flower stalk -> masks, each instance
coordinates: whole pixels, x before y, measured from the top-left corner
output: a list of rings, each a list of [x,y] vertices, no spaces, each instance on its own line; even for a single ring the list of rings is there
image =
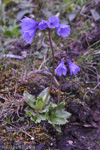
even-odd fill
[[[46,103],[51,90],[53,82],[54,76],[54,52],[53,48],[52,43],[50,32],[50,29],[48,27],[48,33],[50,45],[52,53],[52,59],[53,65],[52,70],[51,83],[46,97],[44,101],[44,103],[42,109],[43,109]]]
[[[60,101],[61,90],[61,86],[62,76],[60,76],[60,80],[59,87],[58,99],[57,106],[55,112],[57,111]]]

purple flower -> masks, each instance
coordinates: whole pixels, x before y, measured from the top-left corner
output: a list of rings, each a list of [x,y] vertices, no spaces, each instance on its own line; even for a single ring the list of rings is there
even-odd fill
[[[32,29],[32,28],[36,27],[39,22],[38,21],[34,21],[33,19],[26,17],[25,18],[21,20],[21,24],[22,30]]]
[[[44,20],[42,20],[39,24],[38,26],[40,30],[43,30],[47,28],[48,26],[48,22]]]
[[[34,29],[25,31],[24,32],[22,31],[20,32],[24,35],[22,37],[26,42],[31,44],[35,35],[35,34],[37,30],[35,27]]]
[[[23,34],[23,38],[26,42],[31,44],[35,35],[35,34],[38,29],[35,27],[37,26],[39,22],[33,20],[27,17],[25,17],[25,18],[21,20],[21,24],[22,30],[20,32]]]
[[[50,28],[54,28],[59,26],[59,18],[54,16],[53,16],[49,18],[48,27]]]
[[[73,63],[69,60],[66,62],[68,62],[70,71],[70,75],[74,74],[75,75],[80,71],[80,67]]]
[[[64,60],[61,61],[61,62],[55,70],[55,74],[56,72],[60,77],[63,73],[63,75],[66,75],[67,71],[67,69],[65,65],[64,64]]]
[[[67,25],[60,24],[57,28],[57,33],[59,36],[66,37],[70,34],[70,27],[71,26]]]

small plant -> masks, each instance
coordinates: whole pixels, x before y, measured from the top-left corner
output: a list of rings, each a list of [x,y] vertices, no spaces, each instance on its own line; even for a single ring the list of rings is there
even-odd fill
[[[27,92],[24,92],[24,96],[26,99],[27,104],[29,105],[26,109],[27,114],[30,116],[31,120],[32,120],[36,123],[39,123],[44,120],[48,121],[51,124],[55,127],[57,131],[61,131],[60,129],[60,125],[62,125],[69,121],[67,119],[72,115],[66,111],[64,111],[64,106],[66,105],[62,102],[60,103],[61,84],[61,79],[63,74],[65,76],[67,72],[67,69],[65,65],[64,64],[64,60],[61,61],[61,62],[55,70],[54,65],[54,52],[52,44],[51,35],[50,36],[51,29],[57,29],[57,33],[59,36],[66,37],[70,34],[70,26],[68,25],[59,24],[59,17],[54,16],[50,17],[48,21],[42,20],[41,22],[37,21],[35,21],[27,17],[21,20],[21,24],[22,30],[20,31],[23,35],[23,39],[27,42],[31,44],[35,35],[35,33],[39,30],[45,30],[45,28],[48,32],[48,35],[51,49],[52,53],[52,60],[53,64],[52,71],[51,83],[49,88],[44,89],[37,98],[36,100],[34,96],[33,96]],[[57,73],[60,78],[60,82],[58,98],[58,103],[56,104],[50,102],[50,93],[52,86],[54,77],[54,73]],[[71,75],[73,74],[76,75],[80,69],[79,67],[70,61],[68,61],[69,66]]]
[[[34,121],[36,123],[40,123],[42,121],[48,121],[48,123],[52,124],[55,128],[56,130],[60,132],[61,130],[60,125],[62,125],[68,122],[68,120],[67,120],[71,115],[71,114],[65,111],[64,112],[64,108],[65,104],[63,102],[57,105],[51,102],[50,101],[50,95],[49,95],[46,103],[44,109],[42,109],[43,104],[44,106],[44,101],[49,89],[50,88],[45,88],[47,89],[43,89],[45,90],[41,92],[37,98],[36,100],[34,96],[33,96],[27,92],[25,90],[24,95],[24,96],[28,105],[28,107],[26,109],[26,113],[28,114],[32,121]]]

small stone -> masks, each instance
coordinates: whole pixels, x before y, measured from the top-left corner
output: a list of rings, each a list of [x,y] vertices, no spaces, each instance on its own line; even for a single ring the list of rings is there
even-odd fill
[[[32,142],[34,139],[34,137],[31,137]]]
[[[53,143],[50,143],[50,146],[53,146]]]
[[[72,143],[74,142],[70,140],[68,141],[67,141],[70,145],[74,144]]]

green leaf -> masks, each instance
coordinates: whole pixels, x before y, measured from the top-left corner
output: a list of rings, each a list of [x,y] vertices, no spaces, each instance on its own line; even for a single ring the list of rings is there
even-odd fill
[[[37,110],[41,110],[43,107],[43,99],[40,97],[38,97],[36,103],[35,109]]]
[[[47,120],[46,117],[45,113],[41,114],[38,114],[37,118],[35,122],[36,123],[41,123],[39,122]]]
[[[39,123],[44,120],[48,120],[46,118],[46,114],[44,113],[40,113],[42,114],[37,113],[31,108],[28,106],[25,110],[28,115],[29,115],[30,119],[36,123]]]
[[[40,52],[36,51],[35,53],[34,51],[34,56],[39,59],[43,59],[43,56]]]
[[[32,3],[29,1],[22,1],[16,6],[20,9],[30,8],[29,9],[32,7]]]
[[[11,29],[5,31],[4,34],[6,37],[9,37],[14,38],[12,37],[18,38],[20,36],[20,32],[18,31],[22,28],[19,26],[17,27],[11,27]]]
[[[16,16],[17,21],[19,21],[27,14],[29,14],[33,12],[29,9],[27,8],[25,9],[24,9],[18,12],[17,17]]]
[[[4,35],[7,37],[12,37],[12,32],[9,30],[8,30],[4,32]]]
[[[59,125],[53,125],[53,127],[57,130],[55,131],[61,132],[61,126]]]
[[[76,18],[77,14],[77,12],[72,12],[74,13],[70,13],[68,14],[68,18],[71,22],[72,21]]]
[[[43,100],[44,101],[47,95],[49,88],[48,86],[47,88],[46,88],[40,93],[38,97],[41,97]],[[48,103],[50,99],[50,95],[49,94],[47,101],[46,105]]]
[[[65,107],[64,103],[60,103],[58,107],[57,112],[56,111],[57,115],[58,115],[65,118],[67,120],[71,115],[69,112],[65,111],[64,110],[64,105]]]
[[[52,15],[51,11],[46,10],[42,10],[43,13],[46,18],[50,18]]]
[[[98,21],[100,19],[100,15],[99,14],[95,9],[91,9],[90,11],[95,21]]]
[[[57,115],[58,114],[53,114],[49,116],[51,117],[48,119],[48,121],[49,123],[58,125],[62,125],[66,123],[67,122],[69,122],[65,119],[63,119],[65,118]]]
[[[14,28],[13,28],[11,32],[12,32],[12,36],[17,38],[17,36],[18,38],[20,34],[19,30],[22,28],[19,26]]]
[[[32,115],[30,119],[34,122],[36,123],[36,118],[37,120],[38,115],[34,115],[33,117]]]
[[[25,110],[26,112],[29,116],[31,120],[35,122],[38,117],[38,115],[32,108],[28,106]]]
[[[36,101],[35,97],[30,94],[26,91],[23,93],[25,94],[23,94],[26,99],[27,102],[30,107],[38,111],[40,111],[41,109],[41,113],[44,112],[46,112],[47,108],[47,106],[42,112],[42,108],[43,108],[45,98],[47,95],[49,88],[44,89],[42,92],[41,92],[37,98],[37,99]],[[47,101],[46,106],[49,101],[50,97],[50,96],[49,94]]]
[[[26,112],[29,116],[29,117],[37,115],[36,114],[36,113],[32,108],[28,106],[25,110]]]
[[[26,100],[26,101],[31,108],[35,108],[35,106],[36,100],[34,96],[30,94],[26,91],[25,90],[23,94]]]
[[[64,0],[64,5],[63,6],[69,10],[72,11],[72,7],[74,4],[75,3],[71,0]]]
[[[68,120],[67,120],[71,115],[69,112],[65,111],[64,110],[64,103],[60,103],[56,112],[57,105],[56,107],[52,105],[50,106],[49,111],[47,115],[48,119],[48,122],[54,125],[54,124],[57,125],[62,125],[68,122]]]

